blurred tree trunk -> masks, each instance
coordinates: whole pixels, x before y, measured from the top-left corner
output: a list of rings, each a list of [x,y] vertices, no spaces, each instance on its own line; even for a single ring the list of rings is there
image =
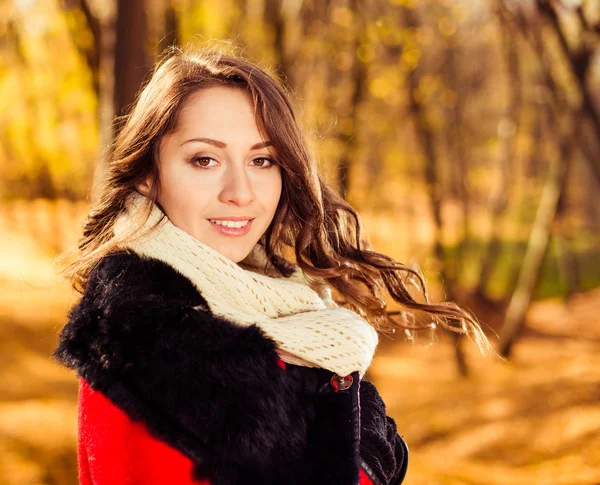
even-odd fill
[[[112,74],[113,66],[114,38],[114,12],[110,12],[106,17],[102,18],[95,14],[89,0],[64,0],[64,4],[67,14],[72,10],[77,8],[82,12],[86,22],[86,28],[92,38],[91,46],[83,41],[81,33],[73,28],[70,33],[74,43],[80,54],[85,60],[90,71],[92,80],[92,88],[97,98],[97,115],[99,137],[95,163],[89,165],[89,177],[92,183],[91,196],[92,202],[98,199],[98,180],[103,172],[103,159],[104,149],[111,140],[113,135],[112,130],[112,121],[114,116],[113,99],[113,87],[114,79]]]
[[[577,80],[577,86],[580,92],[582,100],[582,111],[590,122],[582,124],[582,130],[586,133],[583,137],[583,151],[592,173],[600,184],[600,158],[597,150],[591,149],[591,143],[587,142],[587,137],[594,137],[596,147],[600,140],[600,112],[596,106],[595,101],[589,86],[588,78],[594,49],[588,40],[588,36],[584,35],[583,40],[577,49],[571,49],[567,41],[567,37],[560,24],[558,15],[552,3],[547,0],[537,0],[537,4],[540,11],[547,18],[552,29],[556,36],[573,75]],[[559,83],[554,81],[550,67],[552,61],[546,51],[548,45],[540,40],[540,34],[536,28],[528,22],[519,9],[517,18],[524,35],[530,34],[533,38],[532,43],[545,70],[555,101],[565,103],[566,96],[559,88]],[[583,30],[588,25],[584,19]]]
[[[497,11],[497,17],[499,21],[507,74],[507,82],[509,89],[509,97],[504,118],[498,124],[498,137],[500,141],[500,146],[496,172],[496,185],[491,195],[490,220],[491,235],[481,259],[480,276],[476,294],[480,299],[487,299],[486,293],[493,270],[497,262],[501,250],[503,229],[502,218],[507,209],[509,196],[514,178],[515,139],[519,124],[519,114],[522,102],[521,89],[521,79],[519,71],[519,59],[515,37],[505,16],[505,9],[500,2]]]
[[[582,113],[588,122],[583,121],[581,125],[581,150],[595,179],[592,183],[597,187],[600,182],[600,134],[599,113],[589,86],[590,65],[594,49],[590,35],[595,32],[596,27],[591,26],[585,17],[581,5],[575,9],[581,31],[580,41],[576,47],[571,47],[560,21],[555,4],[547,0],[537,0],[538,9],[547,22],[557,39],[568,66],[577,82],[577,87],[581,94],[582,101],[581,106]],[[548,44],[542,40],[540,29],[532,20],[528,21],[522,10],[517,10],[515,17],[523,36],[530,41],[538,58],[554,104],[552,116],[559,117],[566,111],[574,110],[569,104],[567,94],[559,87],[560,83],[555,81],[551,67],[552,60],[548,51]],[[567,288],[567,298],[579,287],[579,272],[575,256],[569,250],[565,230],[560,229],[566,224],[560,214],[556,224],[557,232],[555,242],[559,267]],[[599,37],[596,36],[596,45]]]
[[[162,0],[164,2],[159,10],[159,18],[155,22],[162,31],[158,44],[157,53],[160,55],[168,48],[172,46],[177,46],[180,44],[179,31],[179,23],[178,14],[173,4],[173,0]]]
[[[597,203],[597,194],[600,187],[600,137],[594,135],[593,130],[584,130],[581,147],[588,162],[589,169],[592,173],[593,177],[586,177],[585,182],[586,188],[580,192],[584,196],[583,204],[585,217],[592,231],[599,232],[600,214]],[[583,32],[581,39],[584,44],[584,49],[593,53],[594,49],[598,50],[600,42],[600,19],[596,18],[596,25],[592,24],[590,19],[586,18],[585,11],[590,12],[589,5],[597,0],[584,0],[580,4],[575,6],[575,11],[582,28]],[[573,257],[575,269],[578,271],[577,261],[574,254]],[[591,45],[595,39],[596,45]],[[584,86],[588,84],[584,81]],[[596,246],[600,247],[600,243]]]
[[[539,277],[544,259],[548,249],[551,228],[556,217],[559,200],[566,187],[569,169],[578,144],[581,123],[576,115],[569,118],[570,125],[566,131],[562,130],[560,124],[556,122],[555,130],[560,146],[559,154],[551,159],[549,171],[529,240],[526,252],[522,263],[516,288],[511,298],[505,317],[505,321],[500,333],[499,352],[504,357],[510,356],[512,348],[524,325],[526,313],[530,305]]]
[[[99,143],[96,160],[94,166],[94,172],[91,191],[91,201],[93,205],[98,199],[100,195],[101,183],[104,178],[106,160],[104,159],[105,147],[110,144],[114,136],[113,125],[114,116],[115,112],[114,107],[114,61],[115,39],[114,16],[101,24],[102,36],[102,40],[100,48],[100,66],[101,78],[99,95],[98,97]]]
[[[147,49],[148,27],[147,14],[145,0],[118,0],[117,5],[115,58],[114,65],[114,77],[115,81],[114,92],[114,110],[117,115],[122,115],[126,113],[128,108],[134,101],[142,83],[151,67],[152,61]]]
[[[308,32],[310,23],[315,18],[310,14],[314,9],[310,2],[305,0],[264,0],[264,9],[263,18],[265,23],[272,31],[272,41],[277,59],[277,73],[289,87],[297,87],[301,85],[305,76],[310,74],[310,69],[306,64],[314,59],[300,59],[303,43]],[[247,0],[243,0],[241,7],[247,9]],[[319,2],[327,6],[329,0],[323,0]],[[294,69],[294,65],[302,65],[303,69]],[[245,21],[240,18],[240,22]]]
[[[600,111],[597,107],[594,98],[590,89],[587,77],[594,52],[594,48],[584,35],[577,48],[571,48],[567,40],[567,36],[561,26],[556,8],[553,2],[549,0],[537,0],[537,4],[540,11],[547,18],[559,41],[563,53],[566,58],[572,73],[577,81],[582,98],[582,106],[592,123],[596,132],[596,137],[600,140]],[[582,18],[584,23],[580,33],[584,32],[586,27],[585,18],[581,14],[580,22]]]
[[[600,208],[598,205],[598,193],[600,193],[600,176],[594,176],[592,172],[594,168],[589,164],[584,169],[582,195],[583,199],[583,210],[589,231],[600,233]],[[583,133],[582,150],[588,160],[593,157],[600,158],[600,140],[597,140],[590,136],[590,129]],[[600,237],[596,243],[596,247],[600,250]]]
[[[461,50],[454,41],[447,50],[447,69],[452,88],[456,94],[456,99],[451,116],[451,125],[447,132],[455,159],[454,163],[450,163],[453,171],[454,185],[461,205],[462,233],[459,237],[458,245],[452,268],[453,278],[456,282],[460,282],[461,268],[463,268],[470,253],[471,237],[472,237],[470,225],[471,219],[470,188],[468,171],[470,163],[469,152],[466,148],[467,131],[465,125],[467,121],[464,111],[468,96],[468,88],[466,81],[460,77],[460,68]]]
[[[349,65],[341,64],[338,59],[325,59],[326,106],[333,111],[336,119],[335,127],[330,136],[340,142],[340,153],[336,162],[336,180],[338,192],[343,198],[347,198],[351,182],[350,177],[352,165],[352,160],[358,144],[358,132],[357,128],[359,108],[365,94],[365,84],[367,73],[367,67],[358,57],[357,49],[359,44],[359,37],[365,26],[365,20],[358,0],[345,0],[336,5],[341,8],[346,7],[352,14],[352,20],[349,26],[336,25],[334,19],[335,11],[333,2],[326,0],[319,5],[319,9],[314,10],[313,15],[325,15],[328,21],[328,29],[324,40],[326,48],[334,52],[348,51]]]
[[[273,44],[277,57],[277,73],[286,83],[290,83],[290,67],[287,56],[286,43],[286,24],[282,9],[284,0],[264,0],[264,20],[266,25],[271,27],[273,31]]]
[[[231,33],[232,37],[236,39],[237,42],[244,45],[248,45],[249,42],[245,34],[246,25],[248,21],[249,12],[248,7],[248,0],[237,0],[237,4],[238,14],[232,22],[231,27]]]
[[[35,135],[37,109],[33,97],[29,96],[23,99],[23,112],[28,122],[23,127],[25,137],[34,148],[29,154],[32,169],[23,171],[16,177],[0,177],[0,194],[5,183],[9,193],[14,197],[23,197],[31,199],[38,198],[56,198],[57,193],[48,164],[39,147],[39,137]],[[7,54],[11,57],[13,56],[21,68],[27,65],[26,48],[27,37],[23,36],[15,24],[14,19],[8,18],[7,23],[6,39],[0,40],[0,48],[4,47],[4,41],[13,51]],[[0,156],[5,154],[7,160],[19,161],[19,155],[13,143],[0,143]],[[29,224],[30,230],[36,230],[36,224]]]
[[[556,257],[558,266],[565,288],[564,301],[569,302],[574,294],[579,290],[580,274],[578,262],[576,256],[570,246],[570,238],[566,230],[567,224],[563,215],[557,215],[556,228],[552,236],[556,253]]]
[[[289,57],[297,68],[292,68],[290,73],[291,79],[289,85],[298,89],[304,89],[308,79],[314,76],[318,76],[317,72],[322,71],[322,65],[329,61],[315,52],[313,48],[305,48],[316,36],[320,37],[320,45],[327,44],[327,32],[323,33],[322,24],[324,19],[328,19],[331,0],[321,0],[317,2],[309,0],[301,0],[297,5],[295,18],[291,22],[290,30],[292,31]]]
[[[600,139],[596,138],[591,130],[584,130],[582,142],[582,151],[585,157],[591,175],[594,180],[596,188],[600,185]],[[594,190],[590,193],[594,193]]]
[[[569,219],[568,220],[569,208],[568,198],[570,194],[569,187],[566,185],[560,196],[557,203],[557,212],[552,235],[558,268],[565,287],[565,293],[564,298],[568,302],[579,287],[579,271],[576,257],[571,250],[570,243]]]
[[[425,165],[425,180],[429,196],[435,229],[434,242],[434,254],[440,265],[440,274],[443,286],[448,299],[455,300],[454,289],[455,282],[448,272],[446,256],[442,239],[443,235],[442,207],[444,196],[444,190],[441,182],[438,177],[438,156],[435,135],[427,120],[426,108],[417,98],[417,91],[420,80],[419,66],[407,73],[409,93],[409,109],[412,115],[417,140],[424,155]],[[455,342],[455,356],[459,374],[464,377],[468,375],[468,367],[462,343],[463,339],[461,335],[454,333],[450,333]],[[405,27],[416,30],[420,27],[420,20],[415,8],[400,7],[401,21]]]
[[[409,101],[409,108],[413,118],[415,133],[425,159],[425,179],[430,200],[435,230],[434,254],[442,266],[441,273],[444,284],[451,288],[451,283],[447,278],[445,266],[445,255],[442,240],[442,219],[441,214],[443,198],[443,188],[438,178],[438,157],[435,136],[428,122],[426,109],[417,98],[418,88],[421,76],[418,68],[408,73]],[[406,28],[418,29],[420,23],[416,13],[411,8],[402,8]]]
[[[338,189],[341,196],[347,198],[350,182],[350,171],[353,157],[356,153],[356,148],[358,144],[358,115],[360,105],[365,95],[365,90],[367,74],[367,67],[365,62],[361,61],[358,57],[358,48],[360,44],[359,38],[365,27],[364,13],[360,12],[360,0],[349,0],[349,8],[353,14],[353,22],[352,26],[354,30],[353,41],[351,45],[352,61],[352,66],[350,70],[350,75],[352,80],[350,97],[346,112],[343,114],[348,121],[350,130],[346,132],[342,131],[338,133],[338,137],[343,143],[343,151],[338,160],[337,168],[337,172]]]
[[[77,9],[82,12],[86,22],[86,27],[92,39],[92,43],[88,44],[82,41],[82,35],[72,27],[70,34],[76,48],[85,60],[91,74],[92,80],[92,89],[98,98],[100,95],[100,71],[103,31],[101,21],[92,11],[91,7],[88,0],[63,0],[63,4],[66,12],[68,14]],[[68,26],[74,23],[69,21]]]
[[[73,6],[75,1],[83,13],[94,40],[93,49],[82,51],[91,70],[94,85],[98,98],[99,146],[97,159],[95,165],[91,194],[92,204],[99,198],[100,183],[104,178],[106,161],[102,157],[106,147],[115,135],[114,130],[119,128],[113,124],[114,114],[123,114],[126,107],[132,103],[150,67],[151,60],[148,55],[146,45],[148,26],[146,15],[146,6],[144,0],[118,0],[114,14],[104,19],[98,18],[92,11],[90,4],[87,0],[68,0],[68,6]]]
[[[118,0],[115,19],[105,25],[100,60],[101,71],[103,75],[103,81],[99,98],[100,112],[100,137],[99,156],[96,163],[92,188],[92,203],[96,202],[100,194],[101,184],[105,177],[106,169],[106,162],[101,155],[116,134],[119,128],[119,124],[113,124],[114,116],[123,114],[126,107],[133,102],[143,80],[150,68],[150,60],[147,54],[146,41],[148,30],[144,0]]]
[[[571,109],[567,101],[567,97],[563,89],[559,88],[560,84],[555,78],[551,67],[552,59],[547,51],[547,43],[542,39],[541,28],[528,21],[521,11],[517,11],[514,20],[519,27],[521,34],[531,45],[538,58],[544,81],[553,102],[549,108],[553,110],[553,116],[561,116],[563,112]],[[588,124],[584,122],[583,126],[582,141],[581,147],[591,173],[595,179],[596,183],[600,185],[600,139],[596,137],[593,130],[585,129]]]
[[[533,128],[531,133],[532,141],[532,149],[524,168],[524,175],[526,179],[531,179],[535,180],[539,178],[541,174],[542,162],[543,132],[543,117],[546,116],[544,112],[550,109],[547,102],[537,104],[539,109],[535,109],[532,115],[534,117]],[[542,84],[542,81],[534,80],[534,84],[538,85]]]
[[[102,19],[95,13],[89,0],[63,0],[66,11],[78,8],[83,14],[86,21],[86,27],[93,40],[91,47],[80,41],[81,34],[73,29],[71,35],[76,46],[85,60],[92,75],[92,86],[98,101],[97,105],[99,129],[99,146],[94,170],[91,193],[91,199],[94,203],[99,197],[99,182],[104,179],[106,161],[102,158],[106,148],[111,142],[120,124],[113,125],[114,116],[124,114],[128,106],[132,104],[144,80],[152,66],[153,58],[150,54],[148,40],[150,31],[148,19],[148,6],[144,0],[119,0],[115,3],[116,11],[108,10],[108,14]],[[171,0],[165,0],[160,5],[161,11],[158,19],[162,24],[158,30],[164,30],[167,35],[161,36],[160,49],[177,43],[178,24],[176,11]],[[153,9],[158,5],[152,4]]]
[[[584,10],[586,9],[589,4],[592,4],[592,2],[596,2],[596,0],[583,0],[575,7],[577,16],[579,19],[585,31],[591,33],[595,33],[600,39],[600,19],[597,19],[597,23],[593,26],[587,18],[586,18]]]
[[[499,352],[505,356],[509,356],[513,346],[524,325],[525,315],[531,301],[540,274],[543,261],[548,248],[551,227],[556,218],[561,194],[565,190],[568,171],[572,163],[572,158],[583,136],[582,132],[585,125],[586,108],[578,109],[569,105],[567,97],[555,79],[551,67],[552,60],[547,51],[547,45],[542,38],[541,27],[527,18],[521,9],[517,8],[510,19],[519,29],[524,38],[530,42],[538,59],[545,86],[551,95],[551,101],[548,105],[548,119],[554,126],[552,138],[557,139],[559,144],[560,159],[552,158],[549,173],[532,231],[524,260],[519,273],[518,280],[505,317],[505,322],[500,335]],[[583,144],[582,151],[590,164],[594,165]],[[559,121],[565,118],[565,113],[568,113],[567,126]]]

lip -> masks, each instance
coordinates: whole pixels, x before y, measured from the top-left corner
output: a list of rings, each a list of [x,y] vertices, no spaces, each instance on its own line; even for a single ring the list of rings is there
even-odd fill
[[[253,219],[251,218],[229,218],[225,219],[212,219],[215,220],[229,220],[233,221],[246,220],[250,220],[244,227],[238,228],[232,228],[224,226],[218,225],[208,220],[209,224],[219,233],[222,235],[233,237],[241,237],[246,235],[250,230],[252,225]]]
[[[250,220],[250,221],[255,218],[254,217],[248,216],[230,216],[232,217],[227,217],[209,218],[209,220],[230,221],[241,221]]]

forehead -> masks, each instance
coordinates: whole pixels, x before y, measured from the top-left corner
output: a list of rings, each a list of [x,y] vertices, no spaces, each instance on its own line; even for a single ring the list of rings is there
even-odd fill
[[[220,141],[232,147],[239,147],[244,149],[261,141],[270,139],[259,116],[255,116],[255,108],[251,95],[242,88],[219,86],[200,89],[193,93],[184,103],[179,114],[173,131],[163,137],[159,144],[159,150],[168,145],[169,147],[192,146],[183,143],[189,140],[199,138],[208,138]],[[268,150],[274,152],[274,147]]]
[[[179,127],[190,125],[203,128],[207,125],[231,125],[248,124],[256,127],[255,110],[250,94],[240,88],[224,87],[219,86],[201,89],[191,95],[185,102],[179,115]]]

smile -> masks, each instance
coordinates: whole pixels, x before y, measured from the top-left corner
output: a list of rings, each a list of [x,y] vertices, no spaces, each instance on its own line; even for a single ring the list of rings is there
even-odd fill
[[[221,234],[229,236],[242,236],[248,233],[250,229],[253,219],[241,220],[236,221],[230,220],[223,220],[209,219],[209,221],[214,228]]]
[[[224,226],[229,227],[239,228],[243,227],[248,224],[249,220],[241,221],[236,221],[218,220],[214,220],[210,219],[211,222],[215,224]]]

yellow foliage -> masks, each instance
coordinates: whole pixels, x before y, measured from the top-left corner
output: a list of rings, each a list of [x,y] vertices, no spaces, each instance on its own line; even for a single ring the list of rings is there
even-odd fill
[[[421,51],[418,47],[414,46],[414,47],[405,49],[402,54],[401,59],[403,63],[400,67],[408,71],[412,71],[418,66],[421,56]]]
[[[397,5],[402,6],[408,8],[416,8],[418,4],[418,0],[390,0],[390,4],[393,5]]]
[[[375,50],[372,44],[368,43],[359,45],[356,52],[358,58],[361,62],[366,63],[373,61],[375,57]]]
[[[381,71],[377,76],[373,78],[369,84],[369,91],[374,98],[383,99],[390,104],[396,104],[399,100],[400,93],[404,88],[403,79],[395,65]]]
[[[15,11],[15,23],[21,30],[21,58],[7,55],[2,59],[10,68],[8,75],[0,77],[0,97],[2,105],[0,112],[1,135],[6,142],[5,152],[9,155],[2,168],[7,181],[38,177],[41,170],[48,170],[52,185],[59,190],[69,188],[83,193],[89,185],[88,175],[92,172],[88,167],[93,164],[97,143],[96,98],[91,85],[91,77],[84,60],[75,48],[69,29],[77,29],[77,43],[87,46],[90,41],[88,34],[75,24],[82,22],[81,14],[62,15],[55,2],[37,2],[29,4],[22,4]]]
[[[393,90],[393,86],[383,77],[379,77],[372,80],[369,85],[369,90],[372,95],[377,98],[384,98],[389,95],[389,93]]]
[[[440,90],[442,86],[442,82],[439,76],[436,76],[428,74],[421,77],[418,84],[417,91],[416,95],[420,101],[424,103],[428,102],[433,95]]]
[[[441,34],[448,37],[452,36],[456,33],[457,29],[456,21],[451,17],[442,17],[438,23],[438,28]]]
[[[465,3],[454,3],[451,7],[451,11],[452,15],[459,23],[467,20],[470,14],[470,10],[469,6]]]
[[[199,33],[206,39],[222,39],[228,37],[228,26],[233,18],[238,14],[237,3],[231,0],[206,0],[202,2],[193,3],[189,13],[192,26],[194,23],[197,27],[192,31],[192,35]]]
[[[353,23],[353,14],[351,10],[346,7],[336,6],[332,8],[332,19],[333,23],[341,27],[348,28],[352,27]]]
[[[439,108],[439,106],[433,105],[428,108],[425,112],[425,124],[427,128],[431,131],[440,131],[445,124],[446,119],[444,115]]]
[[[334,60],[334,64],[336,68],[342,71],[349,70],[352,66],[354,61],[354,57],[350,51],[342,50],[335,55]]]
[[[354,124],[352,119],[350,118],[344,118],[339,121],[339,131],[344,134],[348,136],[350,136],[354,135]]]
[[[435,31],[431,26],[427,25],[423,25],[416,29],[415,36],[416,40],[421,47],[428,47],[434,44],[435,40]]]
[[[450,89],[444,88],[440,96],[440,100],[444,107],[451,108],[455,107],[458,99],[457,94],[454,90]]]
[[[515,141],[515,154],[521,156],[526,157],[530,156],[534,149],[534,140],[530,133],[521,130],[516,134]]]

